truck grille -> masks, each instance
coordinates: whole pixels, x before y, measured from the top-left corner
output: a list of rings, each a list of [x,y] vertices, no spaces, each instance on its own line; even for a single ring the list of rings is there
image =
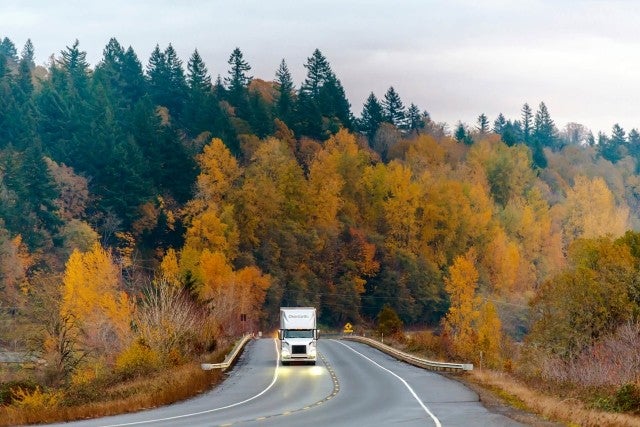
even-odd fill
[[[292,354],[306,354],[306,345],[293,345],[292,348]]]

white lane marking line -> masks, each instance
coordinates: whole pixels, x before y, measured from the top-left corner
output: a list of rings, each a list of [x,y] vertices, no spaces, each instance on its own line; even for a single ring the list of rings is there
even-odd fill
[[[137,425],[168,421],[215,412],[244,404],[253,400],[261,396],[274,386],[278,378],[278,374],[280,362],[280,353],[277,345],[277,341],[274,339],[275,348],[277,353],[276,366],[273,379],[269,386],[259,393],[254,396],[242,401],[222,407],[186,414],[163,418],[153,419],[134,422],[118,424],[113,424],[102,426],[105,427],[117,427]]]
[[[388,372],[400,380],[407,388],[420,405],[424,410],[431,418],[434,422],[437,427],[443,427],[438,419],[428,408],[422,401],[417,394],[405,380],[401,377],[395,373],[388,369],[382,366],[373,360],[349,346],[341,342],[331,339],[339,344],[340,344],[364,358],[368,360],[380,368]]]

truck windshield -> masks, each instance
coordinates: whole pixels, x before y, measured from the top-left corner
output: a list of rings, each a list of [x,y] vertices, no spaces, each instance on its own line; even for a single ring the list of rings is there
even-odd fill
[[[313,330],[284,330],[284,338],[313,338]]]

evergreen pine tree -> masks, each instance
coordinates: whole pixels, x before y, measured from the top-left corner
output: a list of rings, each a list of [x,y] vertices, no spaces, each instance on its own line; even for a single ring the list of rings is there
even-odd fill
[[[251,113],[251,116],[249,121],[253,132],[260,138],[265,138],[273,132],[274,128],[274,120],[268,105],[258,91],[252,91],[249,96],[249,101]]]
[[[612,126],[612,132],[610,142],[618,151],[622,152],[626,151],[627,145],[627,139],[625,130],[617,123]]]
[[[489,121],[487,117],[483,112],[478,118],[477,121],[477,127],[478,131],[482,137],[483,136],[486,135],[489,131]]]
[[[71,47],[67,46],[67,49],[61,52],[62,57],[58,61],[58,63],[61,68],[66,74],[72,86],[72,90],[76,92],[83,100],[88,100],[89,96],[89,78],[90,74],[89,65],[86,59],[87,52],[79,50],[79,41],[76,39],[74,43]]]
[[[344,89],[337,77],[331,72],[325,84],[321,87],[318,102],[321,114],[329,119],[329,133],[336,133],[342,126],[351,130],[353,120],[350,108],[350,104],[346,98]]]
[[[637,128],[633,128],[628,135],[628,151],[629,155],[636,159],[637,163],[640,159],[640,133]]]
[[[364,104],[360,121],[360,131],[364,133],[368,138],[370,144],[372,144],[375,135],[380,125],[384,121],[383,110],[384,109],[372,91]]]
[[[182,112],[186,91],[186,80],[181,60],[170,43],[162,53],[157,44],[151,55],[147,68],[147,72],[149,79],[149,93],[156,104],[167,107],[170,113],[174,117],[180,117]]]
[[[4,38],[0,43],[0,55],[4,56],[9,60],[17,64],[18,60],[17,51],[15,45],[8,37],[4,37]]]
[[[219,74],[218,75],[213,85],[213,93],[218,100],[221,100],[226,99],[227,95],[227,91],[224,85],[223,80]]]
[[[214,106],[211,81],[208,71],[202,59],[196,49],[191,56],[187,65],[188,75],[187,73],[188,95],[186,101],[183,123],[193,138],[202,132],[211,129],[215,119],[214,115],[217,111],[216,105]]]
[[[536,144],[540,144],[542,148],[547,147],[555,150],[559,149],[559,143],[558,132],[545,104],[541,102],[538,110],[535,116],[532,137]]]
[[[187,65],[187,82],[191,92],[206,93],[211,90],[211,78],[208,74],[208,70],[201,57],[196,49],[191,56]]]
[[[123,95],[124,88],[123,87],[122,70],[125,51],[115,38],[111,38],[103,51],[103,57],[100,63],[96,67],[93,76],[94,85],[98,84],[102,85],[111,104],[117,109],[124,108],[125,99]]]
[[[122,65],[123,95],[128,101],[129,108],[132,109],[135,104],[147,93],[147,82],[144,75],[142,65],[137,55],[131,46],[129,46],[124,55]]]
[[[393,87],[392,85],[385,94],[382,103],[384,119],[388,122],[399,128],[403,126],[406,118],[405,109],[400,97]]]
[[[407,126],[409,130],[420,134],[420,130],[424,128],[425,124],[424,119],[423,121],[423,116],[419,109],[415,104],[411,103],[409,108],[407,111]]]
[[[522,119],[521,123],[523,142],[528,145],[530,142],[532,130],[533,122],[533,113],[528,103],[525,103],[522,108],[521,113],[522,111]]]
[[[502,129],[501,134],[501,138],[504,143],[509,146],[512,146],[518,143],[523,143],[523,132],[522,127],[520,121],[516,120],[515,121],[507,120]]]
[[[182,62],[179,58],[171,43],[169,44],[165,50],[165,57],[169,75],[170,84],[168,94],[170,102],[167,105],[171,113],[177,116],[181,115],[184,105],[187,89],[187,84]]]
[[[165,97],[165,90],[170,84],[170,75],[166,59],[164,53],[160,50],[159,45],[156,45],[150,56],[148,65],[147,66],[147,73],[149,84],[149,93],[154,102],[159,105],[166,105]]]
[[[31,71],[35,67],[35,49],[31,41],[31,39],[27,39],[25,43],[21,52],[20,62],[27,64]]]
[[[300,89],[300,92],[304,92],[308,97],[315,101],[320,96],[320,90],[327,82],[333,74],[330,67],[329,63],[319,49],[315,49],[311,57],[308,58],[306,63],[304,66],[307,70],[307,76]]]
[[[31,251],[52,247],[51,236],[60,224],[56,206],[54,202],[58,195],[45,162],[40,145],[35,141],[23,152],[16,151],[11,147],[4,150],[0,156],[0,169],[4,172],[3,183],[3,192],[11,194],[13,203],[0,203],[0,215],[6,223],[8,229],[15,234],[20,234]]]
[[[251,70],[251,66],[244,60],[243,55],[240,49],[236,47],[233,51],[228,61],[230,68],[228,72],[228,77],[224,79],[227,86],[227,96],[230,103],[234,106],[240,109],[240,115],[246,115],[248,99],[248,86],[253,77],[247,74]]]
[[[616,123],[612,129],[612,134],[611,138],[608,137],[601,131],[598,136],[598,153],[604,158],[614,163],[618,162],[624,155],[626,151],[626,135],[624,129]]]
[[[19,63],[17,83],[23,97],[21,102],[26,102],[30,97],[34,89],[32,77],[32,68],[28,59],[26,58],[21,58]]]
[[[10,72],[8,64],[8,59],[5,55],[1,54],[0,55],[0,79],[4,81],[8,80],[9,75],[10,77]]]
[[[294,104],[294,86],[290,72],[284,59],[283,58],[276,73],[276,80],[278,93],[278,97],[276,103],[276,111],[280,119],[287,124],[291,123]]]
[[[454,133],[454,138],[455,138],[457,142],[463,142],[467,133],[464,124],[461,122],[459,122]]]
[[[503,114],[499,112],[499,114],[495,120],[493,126],[493,132],[501,136],[506,125],[506,120]]]
[[[293,127],[299,135],[304,135],[319,139],[325,139],[330,135],[338,131],[342,127],[352,129],[353,117],[350,110],[350,105],[346,97],[344,89],[340,81],[332,71],[328,61],[319,50],[315,50],[304,66],[307,70],[307,76],[300,88],[296,106],[296,120]]]

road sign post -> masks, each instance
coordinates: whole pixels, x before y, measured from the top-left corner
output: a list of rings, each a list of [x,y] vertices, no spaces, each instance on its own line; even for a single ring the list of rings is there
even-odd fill
[[[344,326],[343,333],[346,334],[353,334],[353,327],[351,323],[346,323]]]

